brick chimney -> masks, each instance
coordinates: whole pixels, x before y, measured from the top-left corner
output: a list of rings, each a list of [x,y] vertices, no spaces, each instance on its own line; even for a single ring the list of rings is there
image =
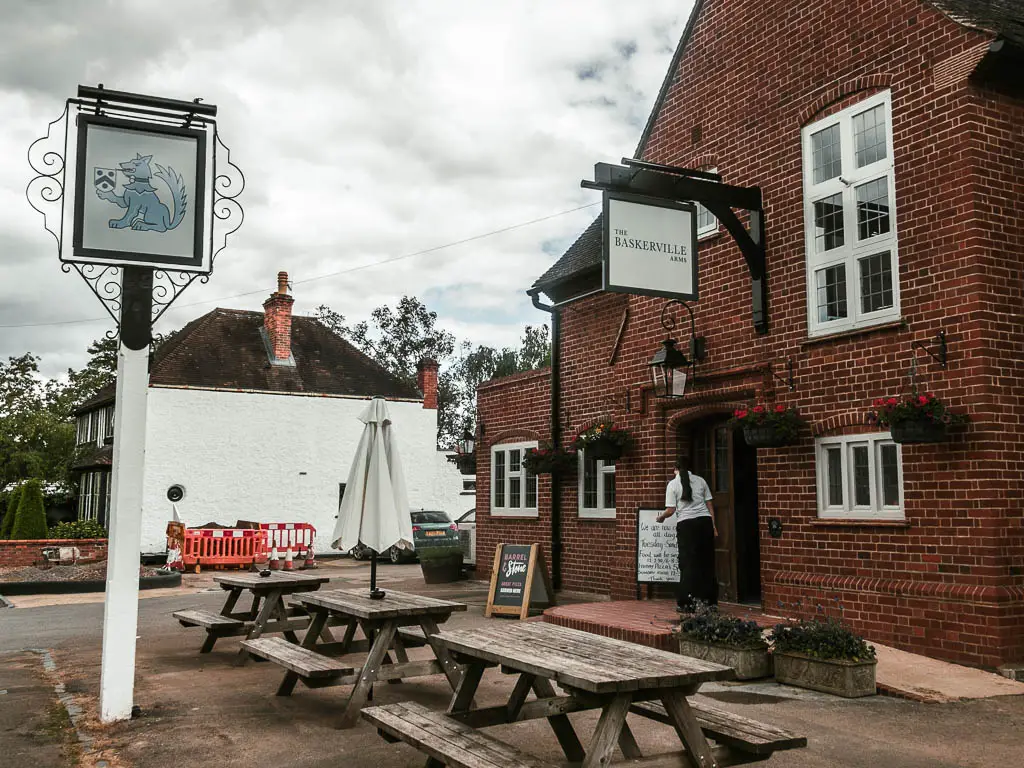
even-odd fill
[[[281,270],[278,274],[278,289],[263,304],[265,314],[264,325],[265,336],[272,363],[287,364],[291,359],[291,333],[293,296],[288,295],[288,273]]]
[[[424,358],[417,364],[417,384],[423,395],[423,408],[436,410],[438,406],[438,371],[439,365],[437,361],[430,358]]]

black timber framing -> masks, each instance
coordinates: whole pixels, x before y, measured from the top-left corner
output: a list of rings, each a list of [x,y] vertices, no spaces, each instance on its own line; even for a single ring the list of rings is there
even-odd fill
[[[765,227],[765,221],[761,189],[757,187],[740,187],[721,183],[715,174],[624,158],[621,166],[604,163],[595,164],[594,181],[582,180],[581,187],[605,191],[625,192],[668,200],[697,202],[709,210],[726,229],[736,242],[745,258],[751,278],[752,317],[755,330],[760,334],[768,333]],[[745,227],[733,209],[747,210],[750,229]]]

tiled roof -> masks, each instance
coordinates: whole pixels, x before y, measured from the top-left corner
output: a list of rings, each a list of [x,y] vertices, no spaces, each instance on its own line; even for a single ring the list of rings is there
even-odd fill
[[[184,386],[276,392],[420,399],[422,395],[415,386],[398,378],[312,318],[293,316],[292,321],[292,354],[295,366],[271,365],[260,331],[264,318],[263,313],[218,308],[188,324],[154,354],[150,372],[150,386]]]
[[[983,30],[1005,38],[1019,45],[1024,45],[1024,3],[1020,0],[926,0],[930,4],[954,20],[967,26]]]
[[[112,466],[112,458],[113,448],[112,443],[97,447],[93,444],[90,448],[83,450],[74,463],[72,469],[78,471],[95,467]]]
[[[97,391],[93,396],[85,400],[74,409],[73,414],[76,415],[88,411],[90,411],[99,406],[114,402],[116,393],[116,384],[112,382]]]
[[[589,268],[599,266],[601,262],[602,250],[603,215],[599,215],[557,261],[554,265],[535,281],[534,287],[542,289],[560,282]]]

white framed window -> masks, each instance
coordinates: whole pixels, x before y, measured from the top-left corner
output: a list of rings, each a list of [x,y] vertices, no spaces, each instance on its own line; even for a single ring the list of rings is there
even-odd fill
[[[890,91],[882,92],[802,129],[804,212],[809,336],[821,335],[888,322],[899,318],[899,283]]]
[[[893,441],[889,432],[860,435],[820,438],[816,442],[816,454],[818,505],[818,517],[824,519],[904,520],[905,516],[903,504],[903,483],[901,446]]]
[[[697,212],[696,219],[697,234],[698,239],[718,233],[718,223],[717,218],[700,203],[696,203]],[[717,173],[717,168],[701,169],[711,173]]]
[[[491,450],[491,514],[497,516],[538,516],[538,485],[537,476],[529,472],[522,462],[528,449],[537,447],[537,441],[519,443],[494,445]]]
[[[110,472],[101,471],[83,473],[80,480],[78,503],[78,520],[97,520],[106,526],[110,507],[111,477]]]
[[[614,518],[616,514],[615,497],[615,474],[616,470],[614,461],[597,460],[587,457],[585,450],[578,452],[578,514],[581,518],[604,519]]]

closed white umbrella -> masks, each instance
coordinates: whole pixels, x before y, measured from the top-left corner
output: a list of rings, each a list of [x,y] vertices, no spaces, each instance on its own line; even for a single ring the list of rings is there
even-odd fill
[[[376,555],[394,546],[413,549],[413,537],[407,492],[398,449],[386,402],[383,398],[374,398],[359,417],[365,426],[353,460],[332,539],[332,547],[346,551],[360,543],[371,549],[371,597],[380,598],[385,594],[376,589]]]

